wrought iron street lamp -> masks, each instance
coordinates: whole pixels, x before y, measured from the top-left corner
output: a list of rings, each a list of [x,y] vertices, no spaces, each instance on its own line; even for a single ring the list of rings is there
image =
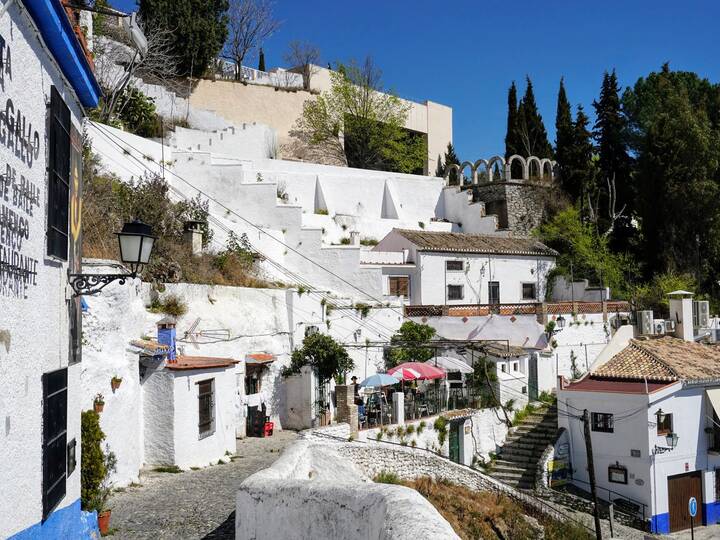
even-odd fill
[[[74,292],[74,296],[95,294],[114,281],[124,284],[126,280],[135,278],[146,264],[148,264],[156,236],[152,236],[152,227],[136,219],[132,222],[125,223],[121,232],[117,233],[119,244],[121,261],[130,268],[130,273],[120,274],[69,274],[69,283]]]
[[[555,320],[556,324],[559,329],[563,329],[565,327],[566,319],[561,315]]]
[[[676,448],[679,438],[677,434],[673,432],[669,432],[665,437],[667,446],[666,447],[655,445],[653,452],[653,454],[660,454],[674,450]]]

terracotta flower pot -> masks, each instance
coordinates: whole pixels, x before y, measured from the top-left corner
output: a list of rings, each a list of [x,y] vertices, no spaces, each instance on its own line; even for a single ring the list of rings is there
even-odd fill
[[[113,392],[114,392],[120,387],[122,380],[123,379],[111,379],[111,387]]]
[[[102,413],[104,409],[104,403],[96,403],[98,402],[94,403],[94,409],[97,414]]]
[[[108,533],[110,526],[111,510],[106,510],[98,513],[98,524],[100,531],[101,535],[105,535]]]

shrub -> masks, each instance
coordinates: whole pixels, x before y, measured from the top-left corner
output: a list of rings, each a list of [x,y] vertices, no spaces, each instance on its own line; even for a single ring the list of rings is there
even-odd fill
[[[448,433],[448,420],[443,416],[439,416],[435,421],[433,425],[434,430],[438,433],[438,441],[440,449],[442,449]]]
[[[316,209],[314,213],[320,215],[328,215],[328,210],[326,209]]]
[[[396,473],[388,471],[383,470],[374,477],[373,481],[377,483],[394,484],[402,484],[402,482]]]
[[[187,304],[180,298],[177,295],[171,294],[166,296],[163,300],[157,299],[153,301],[149,309],[152,313],[161,313],[172,316],[177,318],[181,317],[187,313]]]
[[[348,237],[342,237],[340,240],[340,244],[343,245],[350,245],[351,243],[351,239]]]
[[[421,421],[417,427],[416,431],[419,436],[422,432],[423,432],[427,425],[425,421],[423,421],[425,420]]]
[[[108,499],[112,491],[108,476],[116,469],[116,458],[114,453],[109,451],[103,452],[102,445],[105,435],[100,426],[100,416],[92,410],[81,412],[81,505],[84,510],[89,511],[95,510],[99,512],[105,510]]]
[[[378,244],[380,242],[376,239],[372,238],[363,238],[360,240],[360,244],[366,246],[374,246]]]
[[[415,434],[415,426],[413,425],[408,425],[405,431],[406,435],[412,435],[414,432]]]

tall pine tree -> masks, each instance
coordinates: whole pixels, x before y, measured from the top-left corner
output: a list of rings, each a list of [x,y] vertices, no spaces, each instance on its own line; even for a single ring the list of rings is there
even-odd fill
[[[526,78],[527,84],[525,93],[519,105],[517,114],[518,120],[519,153],[524,156],[536,156],[540,158],[553,158],[552,148],[548,140],[547,134],[543,121],[536,104],[532,83],[529,77]]]
[[[444,177],[445,174],[449,165],[455,164],[459,165],[460,163],[459,159],[455,152],[453,144],[449,141],[445,154],[444,161],[441,156],[438,156],[438,162],[435,174],[436,177]],[[453,172],[450,176],[450,183],[452,184],[457,183],[457,174]]]
[[[563,78],[561,78],[560,83],[557,100],[556,120],[555,124],[556,128],[555,159],[558,161],[561,171],[569,160],[568,156],[574,141],[574,134],[575,128],[572,117],[571,107],[567,97]]]
[[[633,232],[631,220],[634,210],[632,186],[630,182],[631,161],[627,151],[626,120],[622,112],[617,77],[614,69],[611,73],[605,72],[599,99],[593,102],[596,113],[596,120],[592,134],[597,144],[599,173],[597,189],[600,193],[598,212],[605,227],[610,226],[608,181],[612,182],[614,178],[616,196],[615,201],[615,213],[623,211],[623,215],[614,222],[612,239],[614,248],[623,250],[627,249]]]
[[[506,149],[505,152],[505,160],[514,154],[518,154],[520,149],[518,145],[518,135],[517,131],[518,127],[518,115],[517,92],[515,82],[513,81],[508,91],[508,105],[507,124],[505,142]]]

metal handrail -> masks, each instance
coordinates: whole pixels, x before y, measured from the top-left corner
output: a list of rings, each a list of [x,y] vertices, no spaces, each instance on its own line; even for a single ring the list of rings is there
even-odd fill
[[[615,500],[609,495],[611,494],[616,495],[616,499],[622,499],[628,501],[637,505],[641,508],[642,512],[642,520],[645,521],[646,517],[646,510],[647,506],[646,504],[611,489],[596,485],[596,489],[606,491],[608,494],[608,502],[612,503]],[[571,476],[572,480],[590,486],[589,482]]]

